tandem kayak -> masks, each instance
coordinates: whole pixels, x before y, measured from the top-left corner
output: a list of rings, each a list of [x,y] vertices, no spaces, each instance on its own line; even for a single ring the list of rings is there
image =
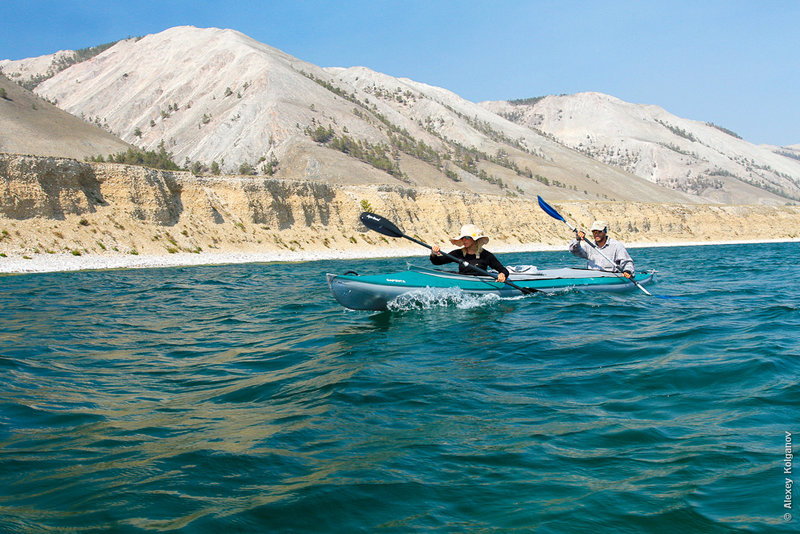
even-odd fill
[[[351,272],[340,275],[327,273],[327,282],[336,300],[345,307],[356,310],[370,310],[381,311],[390,309],[391,303],[400,297],[412,297],[416,293],[444,290],[454,290],[473,295],[496,295],[502,297],[514,297],[522,294],[519,290],[486,276],[461,275],[455,272],[410,266],[408,270],[389,274],[361,275]],[[545,292],[555,292],[573,289],[596,291],[627,291],[635,288],[635,284],[615,273],[577,268],[565,268],[542,270],[530,268],[520,271],[510,269],[509,280],[520,287]],[[655,281],[656,271],[647,271],[636,274],[635,279],[641,286]]]

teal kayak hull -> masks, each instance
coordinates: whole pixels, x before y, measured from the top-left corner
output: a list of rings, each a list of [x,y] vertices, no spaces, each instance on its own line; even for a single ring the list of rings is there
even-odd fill
[[[520,291],[506,284],[496,282],[491,277],[463,275],[453,272],[410,266],[409,270],[387,274],[363,275],[352,273],[339,275],[327,273],[327,281],[333,295],[338,302],[349,309],[382,311],[390,309],[390,304],[399,297],[422,291],[439,290],[455,290],[472,295],[496,295],[500,297],[513,297],[521,295]],[[635,288],[634,284],[618,274],[594,270],[570,268],[511,272],[509,280],[519,287],[545,292],[556,292],[574,289],[593,291],[628,291]],[[655,281],[656,271],[646,271],[635,275],[636,282],[644,286]]]

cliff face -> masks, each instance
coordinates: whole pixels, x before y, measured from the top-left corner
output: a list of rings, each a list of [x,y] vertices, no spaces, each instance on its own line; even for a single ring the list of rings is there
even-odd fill
[[[468,221],[480,225],[491,237],[493,250],[536,244],[564,245],[572,236],[566,225],[545,215],[534,201],[522,198],[386,186],[352,186],[248,177],[197,177],[185,172],[171,172],[107,163],[83,163],[76,160],[0,154],[0,254],[21,255],[70,252],[76,254],[163,254],[182,252],[354,251],[359,249],[408,247],[408,241],[390,239],[365,229],[357,218],[366,207],[393,221],[406,232],[432,244],[442,244]],[[800,232],[800,207],[653,204],[622,202],[567,202],[554,204],[561,214],[583,228],[599,217],[609,221],[614,236],[628,243],[796,238]]]

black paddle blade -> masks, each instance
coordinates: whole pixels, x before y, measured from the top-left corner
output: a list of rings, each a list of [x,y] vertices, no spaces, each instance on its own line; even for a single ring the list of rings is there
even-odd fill
[[[542,210],[549,215],[554,218],[558,220],[565,221],[565,219],[551,206],[545,202],[541,196],[538,196],[538,203]]]
[[[393,223],[382,217],[376,214],[368,212],[363,212],[360,216],[361,222],[368,228],[379,233],[392,237],[403,237],[404,235]]]

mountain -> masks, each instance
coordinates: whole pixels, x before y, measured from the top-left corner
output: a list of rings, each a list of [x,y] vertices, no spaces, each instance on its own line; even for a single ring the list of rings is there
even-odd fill
[[[594,114],[588,101],[588,109],[566,113],[572,122],[567,129],[581,132],[574,138],[554,128],[560,113],[545,99],[535,104],[472,103],[449,91],[406,79],[395,78],[363,68],[320,68],[231,30],[178,27],[141,38],[120,41],[92,58],[56,72],[56,57],[0,62],[3,72],[18,79],[52,76],[37,85],[35,92],[76,116],[101,125],[127,142],[152,151],[163,144],[177,162],[208,173],[216,164],[226,172],[349,184],[385,184],[533,198],[538,194],[555,199],[691,203],[708,202],[783,204],[799,197],[800,160],[752,145],[702,123],[691,124],[654,107],[628,104],[597,94],[597,102],[614,102]],[[635,127],[630,135],[608,133],[616,123],[621,130]],[[649,165],[645,146],[654,152]],[[624,114],[642,116],[635,122]]]
[[[619,167],[653,182],[724,203],[740,203],[755,198],[767,203],[783,199],[800,200],[800,157],[796,147],[755,146],[723,127],[678,117],[657,106],[632,104],[601,93],[581,93],[520,101],[482,102],[485,108],[519,124],[540,132],[599,161]]]
[[[89,124],[58,108],[8,79],[0,74],[0,94],[6,95],[0,99],[0,152],[16,153],[47,156],[62,156],[81,160],[89,156],[104,153],[112,153],[126,150],[131,146],[96,125]]]
[[[515,124],[445,90],[386,76],[363,68],[324,69],[302,61],[232,30],[176,27],[157,34],[121,41],[98,55],[59,72],[37,86],[36,91],[70,113],[101,124],[126,141],[152,151],[163,142],[179,164],[189,161],[211,168],[215,162],[227,173],[254,172],[285,178],[348,184],[383,184],[529,197],[545,193],[551,198],[630,200],[658,202],[697,202],[697,198],[659,186],[564,147],[527,128]],[[50,61],[36,59],[0,62],[4,72],[11,75],[43,76],[52,69]]]

